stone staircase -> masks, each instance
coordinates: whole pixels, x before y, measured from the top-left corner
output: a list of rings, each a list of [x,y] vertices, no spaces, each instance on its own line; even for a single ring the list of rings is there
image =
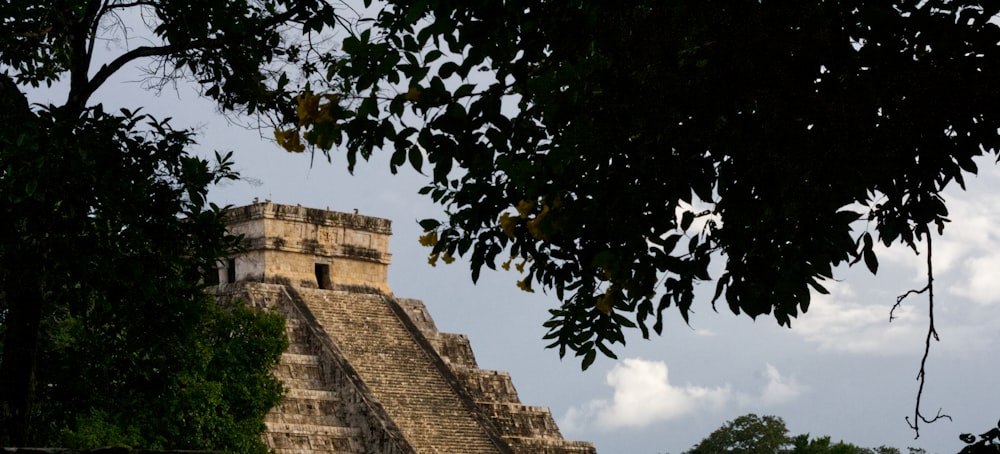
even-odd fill
[[[284,401],[266,417],[268,445],[274,448],[276,454],[365,453],[360,429],[350,427],[336,416],[337,406],[341,404],[339,396],[330,390],[330,385],[324,378],[319,355],[311,354],[310,337],[304,328],[301,319],[288,319],[287,332],[290,342],[289,351],[282,355],[276,374],[284,383],[287,391]]]
[[[466,336],[439,332],[420,300],[397,299],[379,294],[315,289],[279,284],[242,282],[222,287],[217,298],[239,297],[258,310],[276,310],[285,315],[290,346],[275,372],[288,388],[284,402],[268,415],[266,441],[279,454],[346,453],[472,453],[595,454],[592,443],[564,440],[547,408],[523,405],[507,373],[479,369]]]
[[[248,306],[256,309],[277,311],[286,317],[286,330],[289,340],[289,349],[282,357],[275,374],[284,382],[287,391],[284,401],[270,412],[265,421],[267,428],[264,440],[279,454],[314,454],[323,453],[344,454],[365,453],[412,454],[416,452],[386,413],[380,403],[372,398],[370,391],[336,345],[321,330],[301,299],[293,296],[294,288],[284,285],[244,282],[222,286],[216,293],[218,299],[242,298]]]
[[[326,332],[341,349],[345,358],[349,361],[415,450],[420,453],[484,453],[509,452],[493,428],[482,423],[469,397],[448,380],[447,371],[439,358],[427,349],[399,317],[390,298],[375,294],[366,294],[299,288],[294,289]]]
[[[509,374],[501,371],[485,370],[479,368],[468,338],[464,335],[439,332],[424,304],[417,299],[397,299],[398,303],[411,323],[428,339],[445,363],[468,391],[483,414],[487,415],[513,452],[539,454],[592,454],[597,452],[592,443],[564,440],[548,408],[522,404]]]

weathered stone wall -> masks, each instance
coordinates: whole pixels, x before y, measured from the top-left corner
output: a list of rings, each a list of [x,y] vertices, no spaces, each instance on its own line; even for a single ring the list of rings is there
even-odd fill
[[[389,220],[359,215],[265,202],[232,209],[227,212],[230,233],[244,236],[244,246],[248,252],[235,258],[235,281],[249,281],[288,282],[305,288],[369,288],[385,294],[392,294],[388,282],[388,266],[392,260],[389,251],[389,238],[391,234],[391,224]],[[220,282],[227,282],[225,271],[220,273]],[[325,283],[319,272],[329,277]]]

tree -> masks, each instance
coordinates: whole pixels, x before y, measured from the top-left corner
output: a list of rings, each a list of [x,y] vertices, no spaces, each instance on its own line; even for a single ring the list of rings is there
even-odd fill
[[[833,444],[830,437],[826,436],[810,439],[809,434],[802,434],[792,438],[793,448],[790,452],[797,454],[900,454],[899,450],[895,448],[884,446],[885,445],[875,448],[864,448],[848,443],[841,441]]]
[[[267,120],[293,118],[292,78],[307,78],[330,56],[316,54],[308,44],[340,20],[331,4],[312,0],[208,1],[204,2],[93,0],[14,1],[0,4],[0,192],[3,242],[0,252],[0,446],[55,443],[83,447],[118,444],[150,448],[208,449],[259,452],[266,449],[259,438],[265,413],[280,397],[281,386],[268,372],[285,346],[281,318],[236,307],[217,307],[203,291],[201,275],[235,247],[236,239],[225,234],[223,211],[205,200],[211,183],[233,177],[228,156],[217,155],[216,167],[188,153],[193,135],[133,110],[110,113],[90,99],[112,76],[127,65],[144,64],[150,87],[157,89],[178,78],[192,79],[223,111],[256,114]],[[51,106],[31,105],[22,90],[59,81],[69,82],[65,103]],[[104,62],[95,51],[103,41],[121,44]]]
[[[483,268],[516,266],[523,274],[519,287],[552,291],[562,301],[547,324],[552,346],[581,355],[586,367],[598,350],[613,357],[612,344],[623,343],[622,328],[637,326],[644,335],[662,330],[663,311],[674,306],[686,320],[693,309],[695,285],[712,280],[710,264],[721,261],[713,302],[753,317],[771,313],[781,326],[809,308],[811,292],[822,292],[836,265],[862,262],[874,273],[879,265],[873,242],[901,243],[914,249],[949,220],[940,190],[977,170],[973,158],[998,148],[997,115],[1000,27],[991,21],[1000,5],[976,0],[796,2],[589,2],[583,1],[423,2],[389,0],[369,29],[343,40],[345,59],[330,67],[328,82],[300,95],[299,122],[277,132],[281,143],[301,152],[304,140],[325,152],[341,146],[351,166],[382,147],[390,150],[392,171],[408,162],[432,178],[423,191],[446,208],[446,219],[422,221],[433,256],[468,256],[476,280]]]
[[[789,452],[788,448],[791,441],[788,437],[784,420],[779,417],[767,415],[760,417],[752,413],[735,418],[714,431],[685,454],[731,453],[746,454],[771,454],[785,452]]]
[[[729,421],[693,447],[686,454],[716,453],[765,454],[783,453],[802,454],[900,454],[899,450],[891,447],[865,448],[841,441],[832,444],[830,436],[811,438],[808,433],[790,437],[783,418],[768,415],[761,417],[751,413]]]
[[[205,269],[214,269],[217,258],[235,249],[237,238],[226,235],[222,209],[205,204],[207,185],[231,175],[226,158],[215,171],[204,160],[188,155],[189,132],[170,130],[166,124],[128,111],[113,116],[96,107],[84,110],[80,117],[63,118],[64,109],[40,110],[33,125],[0,129],[0,177],[5,243],[0,247],[3,321],[2,392],[8,413],[3,416],[4,444],[40,444],[92,448],[111,444],[157,448],[227,449],[244,452],[266,452],[260,437],[265,413],[281,399],[281,383],[269,374],[286,345],[281,318],[273,314],[258,314],[242,307],[217,307],[200,282]],[[33,342],[34,363],[19,371],[17,355],[25,351],[25,339]],[[57,159],[45,150],[61,150]]]

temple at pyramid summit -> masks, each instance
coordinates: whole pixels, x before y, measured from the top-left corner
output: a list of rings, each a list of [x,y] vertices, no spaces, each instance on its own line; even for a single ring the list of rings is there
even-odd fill
[[[390,220],[366,216],[264,202],[232,209],[227,214],[230,232],[244,235],[245,251],[222,262],[215,291],[219,299],[239,298],[259,310],[279,310],[286,318],[290,348],[282,357],[277,374],[288,389],[285,399],[267,418],[266,441],[277,454],[340,453],[596,453],[592,443],[564,440],[548,408],[521,404],[508,373],[479,369],[467,336],[439,332],[422,301],[395,297],[388,286]]]

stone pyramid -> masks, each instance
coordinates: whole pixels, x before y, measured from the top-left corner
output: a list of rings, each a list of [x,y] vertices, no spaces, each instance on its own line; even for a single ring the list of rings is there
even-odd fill
[[[386,219],[264,202],[233,209],[228,214],[231,232],[244,235],[245,252],[224,262],[218,271],[218,298],[240,298],[260,310],[276,310],[286,316],[290,348],[283,356],[277,372],[288,390],[284,402],[268,415],[266,440],[277,454],[349,453],[596,453],[591,442],[564,441],[547,407],[522,405],[508,373],[479,369],[466,336],[439,332],[422,301],[394,297],[388,287],[387,269],[391,259],[387,249],[392,224]]]

